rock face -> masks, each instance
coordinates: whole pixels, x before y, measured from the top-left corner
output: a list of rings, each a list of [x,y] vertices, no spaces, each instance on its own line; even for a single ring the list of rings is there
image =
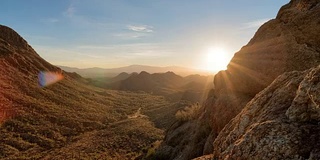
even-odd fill
[[[320,118],[320,66],[301,72],[295,71],[286,73],[280,76],[268,87],[258,94],[246,106],[219,134],[214,143],[214,157],[220,159],[320,159]]]
[[[289,109],[287,110],[286,114],[289,119],[293,121],[306,122],[316,122],[320,121],[320,104],[319,106],[320,98],[320,85],[319,81],[320,81],[319,67],[316,69],[311,71],[304,79],[300,84],[299,88],[296,93],[296,95]]]
[[[249,43],[236,53],[230,62],[227,70],[221,71],[215,76],[214,81],[215,88],[209,96],[207,101],[204,105],[204,111],[198,119],[198,123],[209,123],[211,131],[209,135],[205,136],[208,140],[202,148],[203,154],[208,154],[212,153],[212,145],[213,141],[226,124],[239,113],[254,96],[273,82],[273,80],[283,73],[293,71],[301,71],[320,65],[320,0],[291,0],[289,3],[281,8],[276,18],[266,23],[260,27]],[[292,120],[300,119],[302,121],[308,121],[311,119],[317,119],[318,111],[308,110],[314,114],[309,115],[305,115],[305,110],[314,102],[303,103],[304,107],[300,107],[302,104],[295,102],[292,108],[287,111],[287,115]],[[178,158],[179,154],[185,151],[186,147],[179,147],[183,145],[169,146],[175,149],[176,159],[184,159]],[[303,98],[316,91],[305,89],[297,99]],[[169,144],[167,139],[163,142],[163,147]],[[221,158],[225,158],[226,154],[216,154]],[[181,140],[190,138],[181,136]],[[215,144],[215,149],[219,149],[219,145]],[[176,126],[173,130],[179,131]],[[168,133],[174,133],[170,129]],[[184,145],[194,145],[190,143]],[[194,132],[189,130],[185,132]],[[192,154],[188,151],[187,154]]]

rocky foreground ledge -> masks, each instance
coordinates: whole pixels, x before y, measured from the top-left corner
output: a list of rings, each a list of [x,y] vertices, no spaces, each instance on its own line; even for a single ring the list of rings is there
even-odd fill
[[[305,71],[300,72],[296,71],[285,73],[278,77],[271,85],[255,96],[246,106],[219,134],[214,143],[214,158],[223,159],[320,159],[320,64],[319,66]]]

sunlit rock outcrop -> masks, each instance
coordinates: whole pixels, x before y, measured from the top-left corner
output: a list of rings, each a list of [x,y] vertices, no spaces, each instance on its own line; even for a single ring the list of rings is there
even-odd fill
[[[319,124],[320,108],[320,65],[318,67],[299,72],[297,71],[285,73],[280,76],[268,87],[258,94],[246,106],[219,134],[214,143],[214,154],[215,158],[224,159],[310,159],[320,159],[320,128]]]

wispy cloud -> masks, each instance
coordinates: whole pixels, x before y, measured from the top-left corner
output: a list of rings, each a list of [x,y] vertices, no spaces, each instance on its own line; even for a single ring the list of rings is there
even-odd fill
[[[101,30],[105,30],[116,27],[116,23],[112,23],[102,18],[90,17],[84,15],[80,13],[79,12],[77,8],[72,3],[66,10],[62,12],[62,14],[69,22],[74,24],[78,27],[86,28],[90,28],[92,32],[100,32],[101,35]]]
[[[54,23],[60,22],[59,21],[59,20],[55,18],[49,18],[41,20],[45,23],[51,23],[49,24]]]
[[[82,67],[107,67],[121,66],[133,64],[138,63],[153,62],[157,62],[161,59],[168,59],[175,51],[173,47],[169,45],[165,45],[156,43],[138,43],[134,44],[130,44],[108,45],[81,45],[77,46],[59,47],[61,48],[47,46],[37,45],[33,45],[36,51],[45,59],[54,64],[59,65]]]
[[[99,66],[103,66],[103,64],[114,63],[115,63],[113,59],[110,59],[105,56],[97,54],[95,54],[87,52],[83,52],[79,51],[75,48],[74,47],[60,48],[48,46],[38,45],[33,45],[34,49],[45,59],[51,63],[56,65],[73,66],[81,67],[82,66],[90,67]]]
[[[266,22],[270,20],[272,18],[263,18],[265,19],[260,19],[249,22],[242,24],[242,28],[240,29],[250,29],[257,28],[264,24]]]
[[[132,44],[112,45],[106,45],[102,46],[96,45],[89,45],[79,46],[76,48],[80,51],[90,53],[94,52],[94,53],[105,56],[111,58],[111,56],[114,57],[131,59],[148,58],[153,58],[166,57],[173,53],[173,48],[159,44],[155,43],[135,43],[137,44]]]
[[[73,17],[76,11],[75,7],[72,5],[71,5],[63,12],[63,14],[68,17]]]
[[[120,33],[113,34],[114,37],[123,40],[129,40],[140,39],[144,37],[150,36],[154,32],[153,28],[154,28],[153,26],[143,25],[127,25],[126,28],[128,30]]]
[[[140,32],[149,33],[153,32],[153,26],[143,25],[129,25],[128,24],[127,29],[135,32]]]

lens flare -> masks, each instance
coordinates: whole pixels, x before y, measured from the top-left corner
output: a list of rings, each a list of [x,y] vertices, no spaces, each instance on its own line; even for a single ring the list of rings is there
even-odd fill
[[[43,71],[45,72],[40,72],[38,76],[38,80],[39,84],[41,87],[45,87],[49,85],[53,84],[63,79],[64,77],[61,73],[53,72],[49,72]]]

